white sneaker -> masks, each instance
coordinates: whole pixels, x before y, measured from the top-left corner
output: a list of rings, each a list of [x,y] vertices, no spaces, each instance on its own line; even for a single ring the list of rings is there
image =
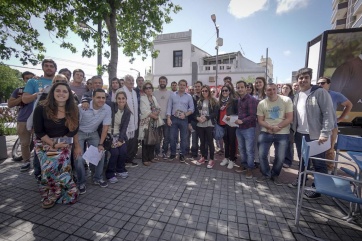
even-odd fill
[[[228,168],[229,169],[233,169],[234,165],[234,162],[230,160],[228,163],[227,169]]]
[[[229,159],[228,158],[224,158],[220,164],[222,166],[224,166],[228,164],[229,163]]]

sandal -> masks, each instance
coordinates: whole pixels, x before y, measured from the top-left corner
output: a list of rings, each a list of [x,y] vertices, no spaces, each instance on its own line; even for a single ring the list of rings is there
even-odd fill
[[[43,200],[42,204],[42,208],[47,209],[48,209],[54,206],[55,205],[55,201],[52,201],[46,198],[46,199]]]

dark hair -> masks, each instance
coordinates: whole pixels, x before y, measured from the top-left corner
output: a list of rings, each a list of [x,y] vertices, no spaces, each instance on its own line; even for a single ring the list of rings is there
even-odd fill
[[[243,84],[246,89],[247,83],[245,81],[241,80],[240,80],[236,82],[236,86],[241,83]]]
[[[204,85],[201,87],[201,91],[204,87],[205,88],[208,90],[208,97],[209,103],[212,108],[217,105],[217,102],[215,98],[213,98],[211,94],[211,90],[210,86],[206,85]],[[199,100],[198,103],[202,103],[205,99],[203,95],[201,95]]]
[[[289,91],[288,97],[293,97],[293,89],[291,84],[286,83],[282,85],[282,89],[284,85],[285,86],[288,86],[290,89],[290,93]]]
[[[296,79],[298,80],[300,75],[303,75],[308,74],[310,77],[311,79],[312,77],[313,70],[310,68],[302,68],[297,71]]]
[[[175,81],[174,81],[170,84],[173,85],[171,84],[176,84],[177,86],[177,82]]]
[[[330,78],[322,76],[320,77],[319,78],[319,79],[323,79],[326,80],[327,84],[330,84],[331,82]]]
[[[85,72],[81,69],[75,69],[73,72],[73,77],[75,73],[79,72],[83,73],[83,77],[85,77]]]
[[[25,76],[26,75],[30,75],[30,74],[34,76],[35,76],[35,74],[29,71],[24,71],[26,72],[23,72],[21,76],[22,76],[23,80]]]
[[[159,81],[162,79],[166,80],[166,85],[168,82],[168,81],[167,77],[163,76],[160,76],[159,79]]]
[[[120,81],[117,77],[113,77],[111,80],[111,84],[113,81],[117,81],[120,86]]]
[[[246,87],[248,87],[252,90],[251,91],[250,95],[254,95],[254,87],[252,83],[248,83]]]
[[[79,113],[73,93],[68,84],[63,82],[58,82],[53,84],[45,100],[41,101],[40,104],[44,107],[47,118],[53,120],[54,122],[58,122],[60,120],[57,118],[58,108],[56,101],[54,97],[54,93],[56,88],[61,85],[66,87],[68,91],[69,95],[69,97],[65,105],[65,126],[71,131],[72,131],[76,130],[79,124],[78,117],[79,119]]]
[[[50,59],[44,59],[42,62],[42,68],[43,68],[45,63],[52,63],[54,66],[56,71],[57,69],[57,65],[54,60]]]
[[[227,88],[229,91],[229,101],[228,99],[227,103],[231,103],[235,97],[234,98],[234,94],[232,89],[229,85],[225,85],[220,89],[219,102],[221,106],[222,100],[221,102],[223,95],[222,96],[223,91],[221,91],[225,88]]]
[[[95,97],[96,93],[105,93],[105,90],[99,88],[99,89],[94,90],[92,96],[93,97]]]
[[[184,79],[182,79],[178,81],[178,85],[179,84],[182,82],[186,83],[186,87],[188,85],[187,81]]]
[[[203,84],[202,81],[199,80],[195,82],[194,85],[196,84],[200,84],[202,88]]]
[[[67,72],[71,75],[69,76],[72,76],[72,72],[68,69],[67,68],[63,68],[59,70],[58,73],[59,74],[63,74],[61,73]]]
[[[258,95],[259,100],[261,96],[261,99],[264,99],[266,96],[265,90],[266,88],[267,82],[266,84],[266,79],[264,77],[260,76],[258,77],[257,78],[256,76],[255,81],[258,79],[263,81],[263,86],[262,90],[258,90],[255,86],[255,95]]]
[[[97,79],[101,79],[101,80],[103,84],[103,80],[101,76],[97,75],[93,76],[92,76],[91,80],[93,84],[93,80]]]
[[[145,85],[142,86],[142,90],[145,91],[146,90],[146,86],[149,85],[151,86],[153,92],[154,90],[154,88],[151,82],[147,82],[143,84]]]
[[[226,76],[227,77],[224,77],[223,81],[226,82],[224,81],[228,81],[232,82],[232,80],[230,76]]]

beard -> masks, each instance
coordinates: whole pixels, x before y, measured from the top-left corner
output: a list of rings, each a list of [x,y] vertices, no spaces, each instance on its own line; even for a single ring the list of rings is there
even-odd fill
[[[163,84],[158,85],[160,86],[160,89],[165,89],[167,87],[165,86],[167,85]]]

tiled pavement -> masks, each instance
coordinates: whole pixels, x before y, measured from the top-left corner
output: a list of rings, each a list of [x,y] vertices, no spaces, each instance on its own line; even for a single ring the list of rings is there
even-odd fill
[[[114,184],[109,184],[108,189],[88,184],[86,195],[81,195],[78,202],[72,206],[58,204],[47,210],[41,208],[40,198],[35,180],[31,173],[19,173],[20,163],[16,163],[9,159],[0,162],[0,240],[169,240],[307,240],[304,236],[300,235],[294,225],[296,190],[287,187],[287,185],[277,186],[270,182],[263,184],[256,183],[255,179],[247,180],[244,175],[224,170],[211,170],[188,163],[184,164],[160,162],[147,167],[143,166],[128,169],[130,176]],[[345,222],[304,211],[301,224],[309,231],[327,240],[362,240],[362,228]],[[331,199],[323,197],[317,200],[308,201],[310,206],[321,207],[331,213],[342,215]],[[11,136],[8,141],[9,149],[12,144]]]

